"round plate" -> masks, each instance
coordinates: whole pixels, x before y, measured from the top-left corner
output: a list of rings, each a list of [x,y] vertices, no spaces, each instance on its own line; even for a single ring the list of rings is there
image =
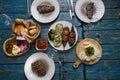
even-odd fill
[[[88,38],[85,39],[81,41],[80,40],[80,44],[79,42],[78,45],[76,49],[76,55],[79,56],[79,52],[82,51],[84,51],[85,50],[84,45],[87,43],[95,45],[100,51],[101,56],[102,54],[102,49],[100,44],[95,40]],[[82,63],[89,64],[93,64],[97,63],[100,59],[102,57],[98,57],[97,59],[90,61],[81,61]],[[79,57],[78,56],[78,58],[79,58]]]
[[[75,7],[75,11],[78,18],[84,22],[88,23],[92,22],[96,22],[100,20],[103,16],[105,11],[105,7],[102,1],[103,0],[78,0]],[[95,7],[95,13],[93,15],[92,19],[89,19],[86,15],[85,11],[86,7],[89,2],[93,2]]]
[[[60,10],[60,8],[59,4],[57,0],[34,0],[31,7],[31,13],[34,18],[38,21],[42,23],[48,23],[56,19],[59,14]],[[42,3],[44,3],[45,2],[49,3],[55,7],[55,10],[53,12],[45,14],[40,14],[37,10],[37,6],[41,4]]]
[[[61,51],[68,50],[73,47],[76,43],[78,38],[78,33],[76,27],[74,26],[75,33],[76,35],[76,39],[74,45],[70,47],[68,43],[68,41],[65,47],[64,48],[62,44],[60,47],[56,47],[53,45],[53,41],[50,40],[48,36],[48,40],[51,46],[56,49]],[[60,23],[61,25],[62,23],[64,29],[64,27],[68,27],[71,32],[72,23],[71,23],[67,21],[59,21],[55,23],[51,25],[51,26],[48,31],[48,32],[52,29],[56,30],[55,29],[56,25]]]
[[[25,63],[24,70],[26,76],[28,80],[51,80],[51,79],[53,76],[55,72],[55,66],[54,61],[50,58],[49,58],[47,54],[40,52],[36,53],[35,53],[28,58]],[[40,77],[33,72],[31,68],[31,64],[35,61],[40,59],[45,60],[48,64],[49,68],[45,76],[41,77]]]

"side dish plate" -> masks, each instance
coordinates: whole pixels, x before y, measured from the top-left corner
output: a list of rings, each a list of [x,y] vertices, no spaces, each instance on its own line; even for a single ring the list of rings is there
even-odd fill
[[[59,14],[60,10],[60,8],[59,4],[57,0],[34,0],[31,6],[31,13],[34,18],[39,22],[43,23],[47,23],[51,22],[56,19]],[[38,6],[42,3],[44,3],[45,2],[49,3],[55,7],[55,10],[53,12],[46,14],[40,14],[37,9],[37,5]]]
[[[103,16],[105,11],[105,7],[103,2],[101,1],[103,0],[78,0],[75,7],[75,12],[78,18],[82,21],[88,23],[92,22],[96,22],[100,20]],[[93,15],[93,18],[91,19],[89,19],[86,15],[85,11],[86,7],[89,2],[90,2],[94,3],[95,11]]]
[[[55,72],[55,65],[54,61],[50,58],[49,58],[47,54],[40,52],[36,53],[35,53],[28,58],[25,63],[24,70],[26,76],[28,80],[51,80],[51,79],[53,76]],[[48,67],[49,67],[47,72],[45,76],[41,77],[40,77],[32,71],[31,64],[37,60],[39,60],[40,59],[44,60],[48,63]]]
[[[55,23],[51,25],[51,26],[48,31],[48,33],[51,29],[55,29],[56,25],[58,24],[62,24],[64,29],[64,27],[68,27],[71,32],[71,27],[73,26],[75,31],[75,43],[71,46],[69,46],[68,41],[65,47],[62,46],[64,45],[58,46],[60,47],[56,47],[53,45],[53,41],[50,40],[48,36],[48,40],[51,46],[56,49],[62,51],[71,49],[76,43],[78,39],[78,34],[77,30],[75,26],[71,25],[73,24],[67,21],[59,21]]]

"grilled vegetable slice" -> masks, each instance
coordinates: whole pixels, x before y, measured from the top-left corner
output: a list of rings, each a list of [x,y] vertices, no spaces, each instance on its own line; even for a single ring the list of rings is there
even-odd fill
[[[62,44],[62,36],[60,35],[55,35],[55,39],[53,41],[54,46],[57,47],[61,46]]]

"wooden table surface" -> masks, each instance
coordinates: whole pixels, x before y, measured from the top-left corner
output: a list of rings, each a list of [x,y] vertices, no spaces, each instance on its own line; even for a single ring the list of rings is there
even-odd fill
[[[81,64],[78,69],[74,69],[72,65],[76,60],[77,58],[75,54],[77,43],[73,48],[68,51],[62,52],[58,52],[57,58],[56,56],[54,60],[55,62],[55,66],[56,68],[54,78],[53,76],[52,80],[62,80],[62,75],[64,78],[63,80],[120,80],[120,18],[118,15],[119,12],[120,14],[120,0],[103,0],[103,1],[105,5],[105,13],[102,19],[95,24],[95,27],[90,28],[89,26],[78,19],[76,15],[73,19],[72,21],[71,18],[70,19],[68,8],[66,1],[67,0],[58,0],[60,5],[60,13],[57,19],[50,23],[45,24],[41,23],[38,22],[41,26],[42,30],[40,36],[37,38],[47,38],[47,32],[50,26],[55,22],[63,20],[71,22],[76,26],[79,35],[78,38],[78,42],[85,38],[91,38],[96,40],[101,44],[103,51],[102,59],[96,64],[89,66],[90,65]],[[38,52],[35,48],[35,42],[32,43],[30,47],[30,50],[25,54],[21,56],[12,58],[6,56],[4,52],[3,51],[3,43],[7,38],[11,37],[12,31],[11,27],[16,18],[21,18],[27,20],[27,19],[31,19],[37,22],[34,18],[33,17],[29,17],[27,11],[27,4],[26,0],[0,0],[0,12],[1,14],[5,13],[6,14],[12,19],[12,23],[10,25],[4,25],[3,22],[4,22],[1,18],[0,21],[0,80],[27,80],[27,79],[24,73],[24,64],[26,60],[28,57],[36,52]],[[59,64],[59,59],[64,53],[64,65]],[[49,53],[53,48],[49,45],[48,49],[45,51],[43,51],[47,54],[49,54]],[[74,7],[77,1],[77,0],[73,0],[74,2]]]

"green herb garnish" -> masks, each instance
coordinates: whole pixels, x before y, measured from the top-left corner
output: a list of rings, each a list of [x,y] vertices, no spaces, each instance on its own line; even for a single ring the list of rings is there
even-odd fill
[[[87,56],[91,56],[94,55],[94,48],[90,46],[86,48],[85,51],[85,52]]]
[[[5,47],[6,45],[6,50],[8,53],[12,53],[13,44],[14,45],[18,44],[17,43],[16,39],[12,39],[7,41]]]

